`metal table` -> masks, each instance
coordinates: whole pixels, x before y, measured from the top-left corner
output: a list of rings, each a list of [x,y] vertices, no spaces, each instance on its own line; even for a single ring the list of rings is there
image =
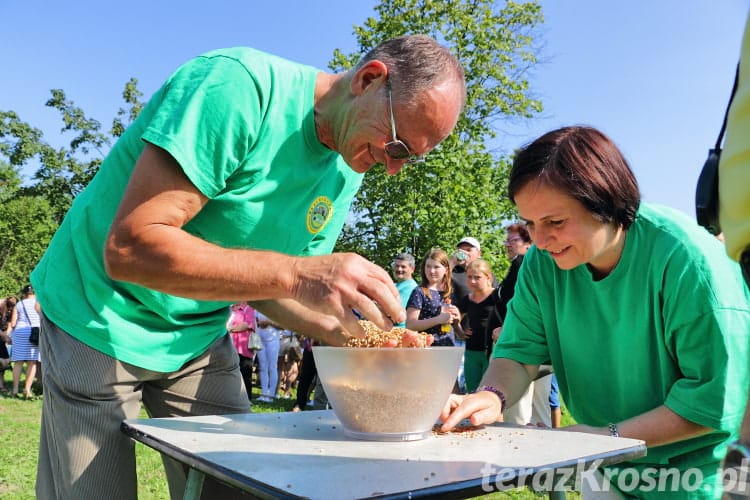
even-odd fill
[[[205,474],[263,498],[351,499],[356,498],[465,498],[490,493],[497,486],[508,489],[519,483],[531,484],[532,477],[549,491],[552,498],[564,497],[562,492],[555,491],[560,474],[629,460],[646,455],[646,447],[643,441],[547,429],[498,424],[468,431],[437,434],[420,441],[398,442],[378,442],[354,440],[346,436],[332,410],[291,413],[265,413],[174,418],[124,420],[122,430],[129,436],[189,466],[190,470],[185,498],[198,498]]]

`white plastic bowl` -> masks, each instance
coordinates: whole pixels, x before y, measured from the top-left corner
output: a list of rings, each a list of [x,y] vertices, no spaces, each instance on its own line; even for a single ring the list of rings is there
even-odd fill
[[[340,421],[346,434],[357,439],[384,441],[406,441],[422,439],[429,436],[454,386],[464,347],[396,348],[363,348],[314,346],[313,351],[318,375],[334,412]]]

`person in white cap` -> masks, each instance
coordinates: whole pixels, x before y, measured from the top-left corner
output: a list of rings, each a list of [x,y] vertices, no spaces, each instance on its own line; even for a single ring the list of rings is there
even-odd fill
[[[455,264],[452,270],[452,282],[455,296],[457,300],[469,294],[470,292],[466,279],[466,267],[473,261],[481,256],[481,246],[478,240],[472,237],[464,237],[457,243],[457,250],[454,254],[454,258]]]
[[[461,239],[457,245],[457,250],[453,255],[452,263],[454,262],[451,279],[455,300],[459,301],[470,294],[471,290],[468,286],[466,270],[469,264],[481,256],[481,245],[477,239],[469,236]],[[464,361],[462,358],[458,376],[458,384],[461,394],[465,389],[465,381],[463,365]],[[456,338],[456,345],[463,346],[464,339]],[[497,282],[493,277],[493,286],[497,287]],[[464,328],[469,325],[463,324]]]

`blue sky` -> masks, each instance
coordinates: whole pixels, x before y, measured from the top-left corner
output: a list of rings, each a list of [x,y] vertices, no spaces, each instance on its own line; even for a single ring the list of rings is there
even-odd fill
[[[645,199],[678,208],[692,215],[695,183],[708,150],[715,141],[730,92],[749,0],[631,0],[623,3],[598,0],[542,0],[546,20],[539,33],[542,63],[529,75],[533,93],[545,103],[543,115],[530,121],[513,120],[505,124],[496,147],[509,152],[545,132],[562,125],[587,124],[601,128],[622,148],[638,178]],[[50,144],[65,145],[58,113],[43,106],[53,88],[60,88],[89,115],[107,126],[121,105],[121,92],[128,78],[135,77],[147,98],[178,65],[193,56],[218,47],[247,45],[325,69],[336,47],[348,52],[356,49],[352,27],[373,14],[374,0],[294,0],[273,2],[229,0],[165,2],[138,0],[116,4],[79,0],[72,2],[43,2],[36,0],[0,0],[0,16],[2,67],[0,71],[0,109],[17,111],[21,118],[42,130]]]

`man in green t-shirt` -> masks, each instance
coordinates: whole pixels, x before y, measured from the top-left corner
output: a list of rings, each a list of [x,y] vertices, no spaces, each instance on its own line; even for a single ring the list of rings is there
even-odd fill
[[[138,417],[141,400],[152,417],[248,412],[233,347],[224,330],[229,304],[245,300],[283,326],[331,344],[342,344],[348,335],[363,335],[353,308],[384,329],[406,317],[398,293],[386,271],[356,254],[330,254],[365,171],[381,163],[390,176],[428,152],[452,132],[465,101],[465,77],[457,59],[430,37],[415,34],[386,41],[365,55],[354,69],[335,75],[247,48],[220,49],[190,60],[169,77],[106,157],[96,177],[77,198],[31,278],[43,309],[41,346],[45,361],[45,392],[37,484],[38,498],[103,498],[115,490],[124,497],[136,497],[135,459],[131,441],[119,432],[122,419]],[[165,460],[172,497],[183,495],[184,470]],[[211,497],[226,498],[225,494],[206,486]]]

